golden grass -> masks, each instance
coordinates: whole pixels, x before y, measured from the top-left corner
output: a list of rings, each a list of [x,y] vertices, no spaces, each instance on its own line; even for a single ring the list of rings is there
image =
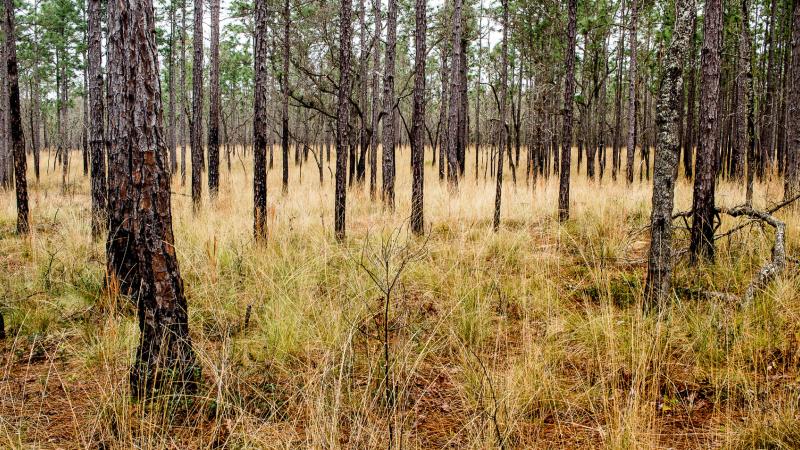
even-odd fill
[[[557,178],[527,186],[521,169],[517,186],[506,180],[500,233],[491,232],[494,181],[476,180],[471,166],[457,195],[451,195],[426,165],[425,208],[429,240],[400,237],[426,249],[423,258],[408,265],[391,300],[389,323],[396,411],[388,415],[384,399],[381,344],[374,337],[383,326],[380,292],[358,263],[367,241],[375,243],[406,224],[411,190],[407,148],[399,152],[396,213],[389,214],[360,187],[348,190],[348,241],[339,245],[332,237],[333,187],[326,167],[324,186],[320,187],[312,158],[302,169],[291,167],[289,194],[281,196],[278,166],[269,175],[270,241],[261,248],[252,241],[252,166],[234,159],[232,174],[223,169],[219,199],[205,199],[201,214],[193,215],[187,188],[174,178],[173,214],[177,248],[189,303],[192,335],[203,370],[203,385],[197,397],[175,404],[143,405],[130,401],[126,377],[138,334],[133,308],[112,298],[103,290],[104,245],[90,241],[88,183],[74,163],[68,193],[62,193],[60,173],[44,173],[41,183],[30,182],[33,233],[24,239],[14,235],[14,192],[0,193],[0,304],[10,336],[0,346],[0,448],[385,448],[390,420],[401,448],[636,448],[800,448],[800,351],[800,281],[795,265],[746,308],[696,294],[706,289],[741,294],[754,272],[770,254],[771,231],[752,228],[721,241],[716,265],[690,270],[682,260],[676,267],[674,304],[655,317],[640,313],[648,236],[640,231],[649,221],[649,183],[592,182],[573,168],[571,221],[562,226],[555,221]],[[718,188],[718,204],[740,204],[744,189],[724,181]],[[781,198],[777,180],[756,186],[756,207]],[[784,212],[790,255],[797,255],[800,219]],[[692,188],[681,178],[676,193],[677,210],[689,209]],[[249,328],[240,330],[248,305],[253,308]]]

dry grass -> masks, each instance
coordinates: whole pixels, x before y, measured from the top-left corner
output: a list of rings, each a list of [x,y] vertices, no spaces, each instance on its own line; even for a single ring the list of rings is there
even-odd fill
[[[47,173],[39,184],[31,183],[32,236],[22,239],[14,235],[14,193],[0,193],[0,304],[10,335],[0,348],[0,448],[385,448],[390,420],[402,448],[763,448],[800,448],[800,298],[796,265],[746,308],[696,295],[705,289],[740,294],[770,251],[771,231],[752,228],[719,242],[718,264],[694,271],[678,263],[675,285],[679,296],[658,318],[640,313],[648,234],[637,232],[648,222],[650,190],[648,183],[588,182],[583,171],[572,178],[572,221],[561,227],[555,220],[556,178],[532,186],[505,184],[502,231],[491,232],[494,183],[475,179],[471,167],[458,195],[451,196],[428,165],[425,203],[429,240],[400,237],[425,248],[425,256],[405,269],[391,303],[389,326],[397,410],[386,414],[380,342],[373,337],[382,326],[380,293],[359,263],[367,239],[375,243],[403,225],[411,207],[407,150],[400,153],[397,212],[389,215],[360,188],[348,192],[348,240],[341,246],[332,237],[333,188],[326,169],[324,187],[320,188],[313,162],[292,170],[289,194],[281,196],[278,171],[269,174],[270,242],[262,248],[252,242],[251,168],[234,159],[233,174],[223,170],[220,197],[193,217],[187,191],[176,176],[173,210],[176,244],[189,300],[192,335],[202,365],[204,384],[196,398],[142,406],[129,400],[126,375],[138,334],[132,309],[103,292],[104,246],[90,241],[88,183],[75,163],[67,195],[62,193],[59,174]],[[756,186],[756,207],[781,198],[778,180]],[[797,256],[800,219],[782,212],[787,224],[789,254]],[[744,190],[726,182],[719,187],[718,204],[740,204]],[[677,209],[689,208],[692,188],[682,180],[677,190]],[[253,307],[249,329],[240,330],[248,304]]]

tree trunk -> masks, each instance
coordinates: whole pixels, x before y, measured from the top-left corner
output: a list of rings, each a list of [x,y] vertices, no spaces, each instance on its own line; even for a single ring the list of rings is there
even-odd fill
[[[771,10],[768,23],[766,45],[768,45],[768,62],[766,73],[767,83],[764,101],[763,105],[762,128],[760,135],[761,155],[758,171],[759,178],[763,178],[770,168],[773,146],[774,125],[773,108],[776,86],[775,53],[775,48],[777,44],[776,34],[776,10],[777,0],[771,0]]]
[[[426,19],[426,0],[415,0],[415,58],[412,124],[412,146],[411,150],[412,168],[412,196],[411,229],[414,234],[421,236],[424,232],[424,150],[425,104],[425,73],[427,20]]]
[[[210,46],[209,107],[208,138],[208,182],[210,198],[216,199],[219,188],[219,133],[220,111],[219,32],[220,6],[220,0],[210,0],[211,24],[210,30],[211,38]]]
[[[396,0],[388,0],[387,23],[387,34],[385,58],[383,91],[384,111],[383,134],[383,158],[382,162],[383,186],[383,198],[384,204],[390,211],[394,211],[395,183],[395,122],[394,111],[395,95],[394,88],[396,48],[397,10]]]
[[[622,67],[623,63],[625,35],[624,28],[620,28],[619,33],[619,37],[617,46],[616,71],[615,113],[614,132],[612,154],[612,180],[616,181],[618,172],[620,168],[620,159],[622,116]],[[621,2],[620,23],[624,23],[625,0]]]
[[[21,116],[17,58],[16,53],[16,41],[14,17],[14,5],[12,0],[4,0],[5,10],[5,57],[8,92],[8,104],[9,130],[13,155],[17,211],[17,218],[16,229],[18,234],[29,234],[29,217],[26,172],[26,155]]]
[[[133,397],[147,398],[164,388],[176,391],[194,391],[201,367],[196,364],[188,329],[187,305],[174,245],[171,214],[170,181],[166,150],[161,128],[162,110],[158,73],[157,50],[155,42],[155,21],[151,0],[142,0],[138,2],[108,2],[108,86],[112,99],[108,105],[110,152],[113,158],[128,160],[130,172],[117,173],[118,179],[111,192],[112,198],[126,197],[121,206],[131,224],[133,247],[132,252],[137,261],[140,284],[137,303],[140,334],[136,357],[130,376]]]
[[[628,103],[628,128],[626,158],[626,180],[627,184],[633,183],[634,169],[634,162],[636,143],[637,107],[636,91],[637,73],[637,54],[636,56],[637,44],[638,0],[631,0],[630,44],[629,92]]]
[[[508,129],[506,125],[507,111],[508,81],[508,0],[502,0],[502,21],[501,25],[502,29],[501,55],[500,78],[500,109],[499,113],[500,139],[498,165],[497,169],[496,190],[493,221],[493,231],[498,232],[500,224],[500,214],[502,193],[503,173],[503,153],[508,141]],[[577,0],[570,0],[571,28],[574,31],[574,16],[575,10],[572,6],[576,4]]]
[[[335,216],[335,235],[338,241],[343,241],[346,235],[346,185],[347,153],[349,145],[348,132],[349,117],[350,77],[349,73],[350,61],[352,26],[351,22],[352,0],[341,0],[340,17],[340,25],[339,68],[340,75],[338,91],[337,105],[336,160],[334,212]],[[388,117],[386,121],[392,121]]]
[[[379,48],[381,40],[381,0],[373,0],[373,4],[374,36],[372,43],[372,52],[373,62],[371,86],[372,96],[372,112],[371,123],[372,133],[370,137],[370,198],[374,200],[377,194],[377,165],[378,133],[380,117],[380,100],[379,89],[380,53]]]
[[[451,87],[449,92],[448,125],[448,144],[447,155],[448,169],[447,173],[450,186],[452,190],[458,189],[458,180],[460,171],[458,158],[459,148],[458,136],[459,132],[459,110],[461,106],[460,65],[461,65],[462,39],[462,12],[463,0],[454,0],[452,42],[451,40],[452,50],[450,61],[451,65],[450,70]]]
[[[562,134],[561,160],[559,189],[558,210],[559,221],[563,222],[569,219],[569,204],[570,170],[573,114],[573,100],[575,89],[575,77],[574,73],[575,67],[576,28],[577,16],[577,0],[569,0],[568,5],[569,22],[567,28],[567,42],[565,58],[565,65],[566,69],[564,87],[564,114]]]
[[[89,107],[90,111],[89,124],[89,142],[91,157],[91,186],[92,208],[91,230],[93,239],[98,239],[104,227],[106,213],[107,197],[105,151],[104,118],[102,57],[102,9],[101,0],[88,0],[88,47]]]
[[[716,158],[718,151],[719,106],[720,65],[722,42],[722,11],[721,0],[707,0],[705,8],[704,35],[701,66],[702,70],[700,109],[700,147],[697,152],[696,171],[694,183],[690,253],[690,258],[693,265],[700,258],[714,260],[714,250],[715,185],[717,169]]]
[[[269,86],[268,73],[269,45],[268,37],[269,29],[269,8],[267,0],[256,0],[255,4],[254,75],[254,113],[253,130],[254,142],[253,146],[254,164],[254,236],[257,241],[265,241],[268,235],[267,224],[267,204],[266,149],[268,137],[267,100]]]
[[[448,55],[443,42],[440,50],[441,55],[440,79],[441,83],[439,117],[439,151],[438,174],[440,181],[444,179],[446,170],[445,166],[447,159],[446,153],[449,151],[449,133],[447,128],[448,108],[448,84],[449,78]]]
[[[191,193],[194,213],[197,213],[201,207],[203,154],[202,139],[203,85],[203,0],[194,0],[194,9],[193,44],[194,52],[192,78],[193,90],[192,101],[191,146],[191,161],[192,165],[191,184]]]
[[[281,116],[281,129],[282,161],[282,191],[284,194],[288,192],[288,182],[289,176],[288,171],[289,143],[289,126],[288,105],[289,93],[288,80],[290,49],[290,5],[289,0],[284,0],[283,16],[282,65],[283,63],[280,79],[282,93]]]
[[[657,307],[664,304],[671,292],[672,261],[672,220],[676,171],[679,164],[681,143],[680,122],[681,99],[683,90],[683,68],[690,39],[691,23],[695,14],[694,0],[676,0],[676,16],[672,39],[664,64],[664,70],[658,102],[656,119],[658,131],[654,167],[651,222],[651,243],[648,261],[648,273],[645,290],[648,305]]]
[[[792,51],[792,59],[789,84],[790,88],[787,97],[787,128],[788,136],[786,172],[784,191],[784,199],[788,200],[800,194],[800,1],[795,0],[793,10],[793,21],[791,45]]]
[[[169,125],[168,136],[168,141],[170,160],[169,159],[170,169],[170,174],[173,175],[177,173],[178,164],[177,159],[177,150],[176,133],[177,129],[176,122],[176,114],[175,110],[176,106],[175,77],[175,50],[176,14],[176,9],[174,1],[171,1],[169,5],[169,16],[170,28],[168,56],[168,103],[169,114],[168,121]]]
[[[14,154],[9,141],[8,118],[8,87],[7,83],[8,79],[6,60],[7,61],[6,53],[7,49],[4,41],[0,41],[3,45],[0,46],[0,78],[0,188],[7,189],[11,187],[12,179],[11,172],[11,167],[9,167],[9,155]]]
[[[696,16],[692,18],[692,25],[690,51],[686,66],[689,79],[687,89],[687,103],[686,107],[687,111],[686,118],[685,134],[683,146],[683,158],[684,174],[687,179],[691,179],[693,175],[693,160],[695,140],[695,126],[696,122],[695,117],[696,81],[697,77],[696,64],[696,45],[697,39],[696,35],[697,21]]]
[[[744,167],[749,143],[747,123],[748,98],[747,81],[747,75],[749,71],[751,47],[749,29],[749,0],[741,0],[741,12],[742,16],[740,27],[739,43],[737,64],[736,93],[737,99],[735,121],[734,157],[732,159],[732,177],[740,182],[744,176]]]
[[[187,15],[186,0],[182,0],[181,7],[182,11],[181,18],[181,56],[180,60],[181,66],[180,82],[181,102],[180,135],[181,147],[181,160],[180,164],[181,180],[181,186],[185,186],[186,180],[186,140],[188,112],[188,104],[186,88],[186,37],[187,33],[186,18]]]

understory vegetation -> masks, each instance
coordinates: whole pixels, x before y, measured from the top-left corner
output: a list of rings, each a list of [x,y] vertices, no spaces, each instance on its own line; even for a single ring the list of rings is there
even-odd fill
[[[176,248],[188,299],[191,336],[203,376],[198,392],[174,401],[137,402],[131,399],[128,376],[138,338],[135,304],[105,287],[105,240],[91,242],[88,178],[75,176],[63,192],[61,174],[50,171],[30,187],[31,235],[16,236],[14,193],[0,192],[0,307],[8,336],[0,345],[0,448],[385,448],[391,435],[398,448],[800,448],[800,279],[794,258],[785,273],[745,306],[735,301],[770,255],[774,230],[754,224],[718,241],[716,263],[690,269],[682,255],[676,263],[673,300],[657,313],[642,313],[651,191],[650,183],[596,183],[576,174],[572,187],[572,219],[560,225],[556,217],[557,178],[530,185],[507,181],[502,228],[492,233],[493,180],[464,179],[456,196],[429,169],[426,191],[426,234],[416,238],[407,230],[410,199],[409,150],[399,152],[396,213],[388,213],[362,189],[350,190],[347,241],[338,244],[332,233],[333,188],[327,175],[321,189],[315,171],[295,171],[287,194],[281,195],[278,171],[268,175],[268,242],[256,246],[252,237],[252,165],[234,164],[232,173],[222,170],[219,197],[193,214],[188,188],[173,180],[172,206]],[[753,207],[767,209],[783,192],[779,179],[756,185]],[[788,209],[776,213],[787,225],[787,255],[797,257],[800,220]],[[743,203],[743,187],[722,180],[717,189],[717,205],[732,206]],[[385,269],[400,276],[388,299],[370,275]],[[691,187],[680,175],[676,190],[676,211],[691,207]],[[688,232],[677,229],[675,252],[688,246]],[[719,233],[745,222],[724,216]]]

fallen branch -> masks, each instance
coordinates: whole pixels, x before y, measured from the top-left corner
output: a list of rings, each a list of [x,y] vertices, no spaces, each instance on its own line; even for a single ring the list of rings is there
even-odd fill
[[[768,211],[760,211],[746,205],[742,205],[730,209],[724,208],[716,208],[721,213],[727,214],[732,217],[738,217],[745,216],[768,224],[776,229],[775,239],[772,250],[772,259],[765,264],[759,271],[748,286],[742,299],[743,303],[747,304],[752,301],[756,293],[762,289],[771,281],[781,274],[784,270],[786,266],[785,235],[785,223],[777,219]]]

